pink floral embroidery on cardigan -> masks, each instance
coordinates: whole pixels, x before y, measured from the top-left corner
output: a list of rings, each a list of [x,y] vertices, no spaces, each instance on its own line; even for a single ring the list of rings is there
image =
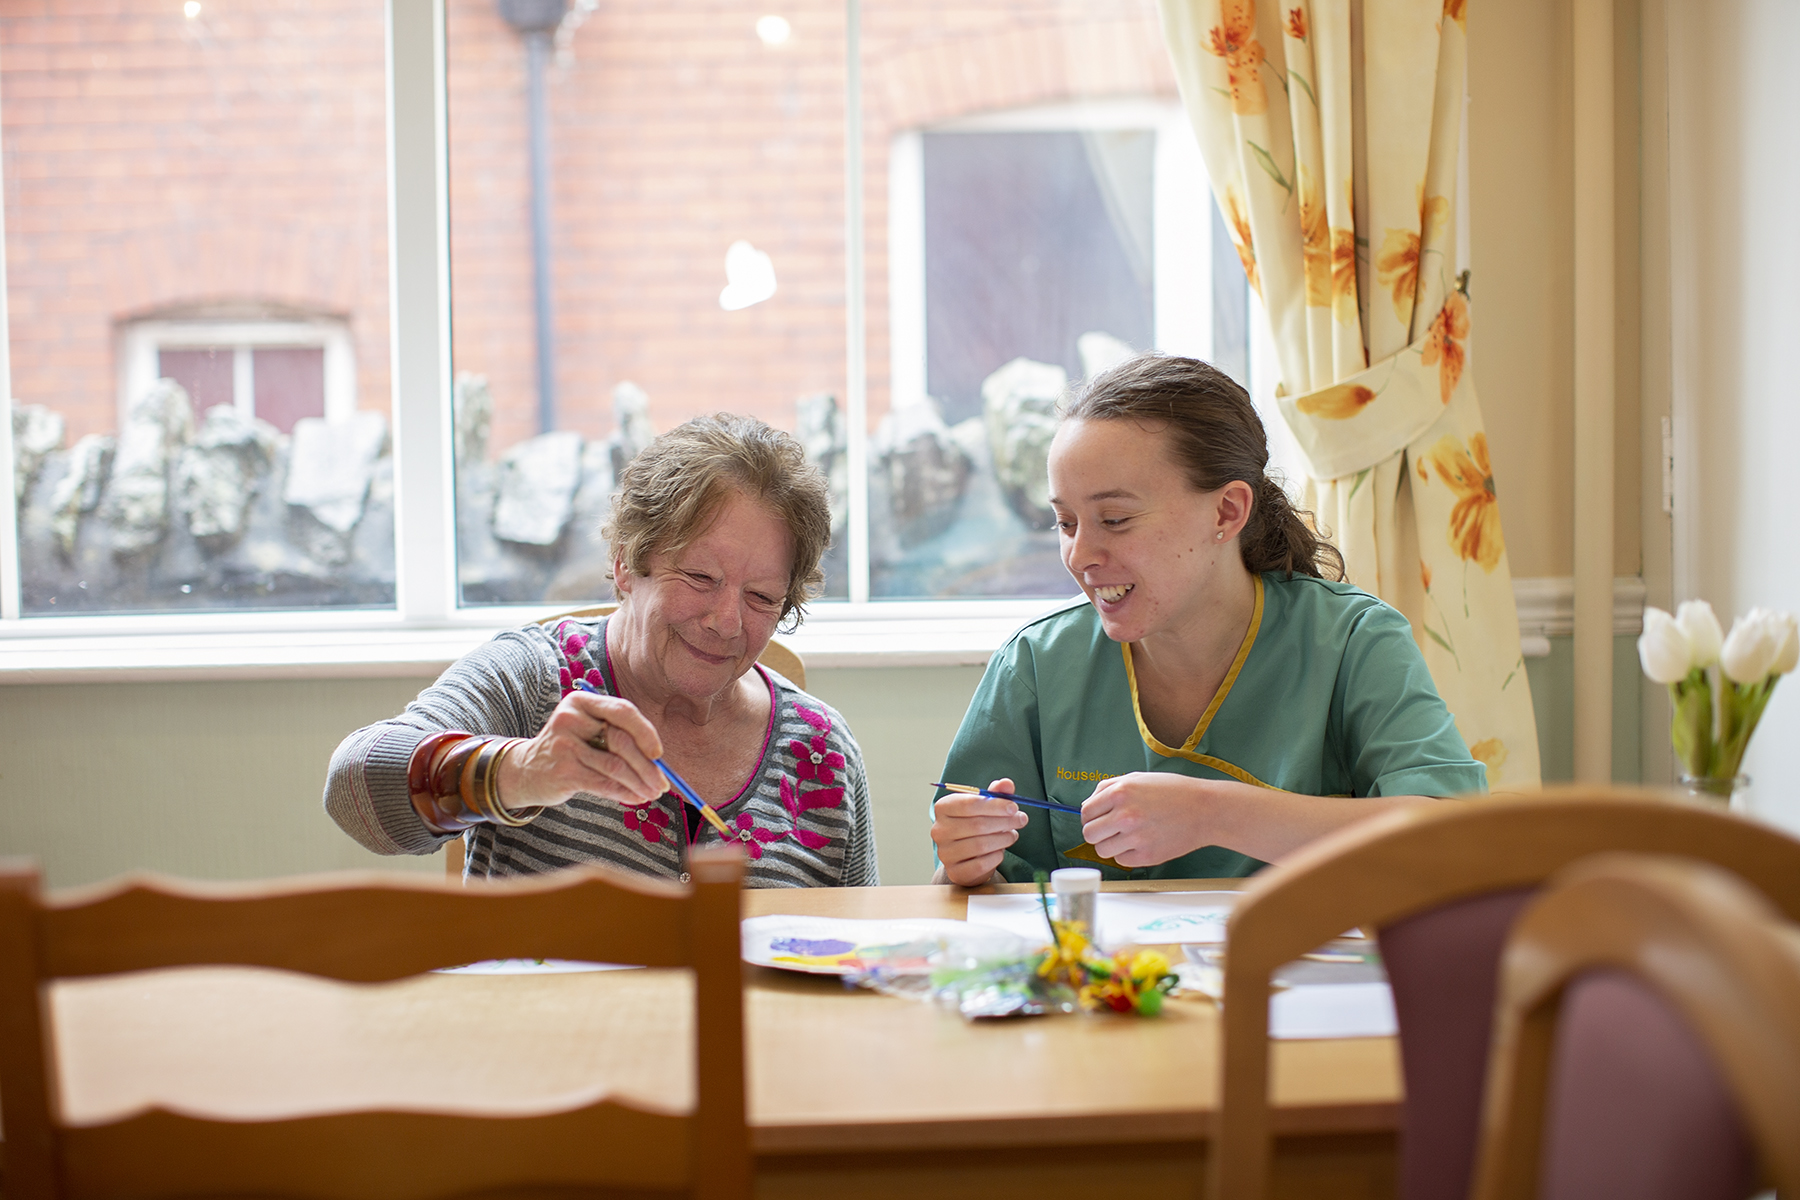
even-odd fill
[[[647,842],[654,843],[660,842],[663,830],[670,824],[670,816],[656,803],[639,807],[627,807],[623,817],[623,822],[627,830],[640,834]]]
[[[786,834],[758,827],[750,813],[741,813],[735,818],[735,823],[739,830],[737,837],[752,860],[761,859],[764,845],[781,840]]]
[[[830,837],[800,827],[801,816],[810,809],[838,807],[842,803],[844,788],[836,780],[835,772],[843,769],[847,762],[842,754],[829,749],[827,737],[832,727],[829,716],[801,705],[796,705],[796,711],[816,732],[809,740],[791,740],[789,748],[796,760],[795,776],[801,783],[814,782],[823,785],[803,792],[784,775],[780,782],[780,796],[794,823],[792,835],[800,844],[811,849],[819,849],[829,844]]]
[[[587,665],[580,659],[591,640],[590,635],[578,633],[566,634],[567,622],[558,625],[551,639],[562,660],[559,670],[559,683],[562,697],[566,697],[575,689],[575,680],[579,678],[596,687],[603,686],[601,673],[597,667]]]
[[[830,729],[829,719],[803,706],[796,706],[797,710],[808,723],[821,730],[806,741],[797,740],[790,741],[790,749],[796,759],[796,777],[803,782],[814,782],[827,787],[835,782],[834,772],[843,768],[847,762],[841,753],[831,750],[826,736]]]

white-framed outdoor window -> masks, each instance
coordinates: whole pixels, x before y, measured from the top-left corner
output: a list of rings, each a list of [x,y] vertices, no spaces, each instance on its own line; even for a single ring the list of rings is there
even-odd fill
[[[232,405],[255,411],[258,348],[318,349],[326,417],[383,415],[390,423],[391,462],[376,481],[391,497],[394,602],[387,608],[23,617],[14,488],[0,488],[0,672],[13,679],[128,677],[145,672],[207,676],[417,673],[421,664],[446,661],[500,627],[572,605],[564,601],[467,607],[459,600],[453,396],[458,393],[451,353],[450,102],[446,0],[392,0],[387,6],[387,380],[392,390],[391,419],[382,414],[364,363],[364,394],[356,394],[357,365],[326,323],[297,321],[276,337],[277,322],[187,322],[157,318],[121,328],[118,364],[120,400],[162,374],[162,355],[198,350],[220,356],[230,346]],[[844,226],[846,359],[838,391],[846,433],[841,452],[850,470],[847,529],[850,602],[817,603],[795,642],[816,665],[980,663],[1021,620],[1045,609],[1044,599],[869,599],[866,502],[861,495],[871,433],[863,416],[864,262],[862,127],[862,1],[847,0],[840,15],[820,26],[795,15],[789,49],[826,36],[841,46]],[[1220,258],[1204,176],[1178,108],[1166,99],[1042,103],[925,124],[917,135],[1062,129],[1091,135],[1146,130],[1155,140],[1152,164],[1153,343],[1161,349],[1204,354],[1218,351]],[[893,408],[908,401],[905,359],[927,355],[921,338],[908,342],[903,255],[906,217],[890,215],[889,279],[895,315],[885,321],[896,343],[891,379]],[[721,230],[708,302],[726,311],[718,288],[736,285],[727,254],[741,233],[729,225]],[[775,303],[796,296],[794,266],[776,248],[772,262]],[[10,475],[14,459],[10,422],[0,422],[0,473]],[[1153,30],[1155,6],[1146,1],[1131,19]],[[897,176],[906,168],[903,136],[888,163]],[[758,153],[791,155],[793,143],[769,142]],[[753,50],[773,56],[789,52],[766,39]],[[1114,6],[1095,6],[1094,20],[1113,20]],[[906,18],[906,8],[887,5],[883,20]],[[483,280],[459,274],[459,287],[480,288]],[[492,7],[461,5],[458,20]],[[740,309],[751,322],[771,307]],[[771,241],[743,237],[768,254]],[[742,36],[762,36],[748,20]]]
[[[120,367],[119,411],[121,428],[131,403],[160,378],[173,378],[183,385],[199,412],[219,403],[231,404],[245,417],[266,420],[283,433],[291,433],[296,420],[306,417],[345,422],[357,410],[357,381],[354,343],[345,321],[324,317],[309,319],[147,319],[128,322],[120,329],[118,358]]]

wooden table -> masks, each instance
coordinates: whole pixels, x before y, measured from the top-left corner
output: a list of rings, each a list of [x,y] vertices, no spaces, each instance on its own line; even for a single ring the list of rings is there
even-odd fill
[[[1161,1018],[1068,1017],[972,1024],[925,1004],[847,990],[835,979],[748,968],[746,1010],[750,1100],[760,1197],[1082,1197],[1150,1186],[1157,1197],[1198,1196],[1217,1092],[1217,1012],[1208,1001],[1171,1002]],[[275,973],[209,968],[57,984],[54,993],[65,1110],[74,1121],[113,1117],[152,1102],[216,1114],[270,1116],[380,1105],[530,1111],[593,1098],[600,1090],[659,1107],[691,1104],[687,980],[680,973],[637,971],[515,976],[434,975],[387,985],[351,987]],[[1395,1044],[1386,1039],[1277,1043],[1274,1052],[1277,1195],[1392,1196],[1400,1079]],[[856,917],[964,917],[966,893],[948,886],[746,891],[745,916],[784,913]],[[1152,884],[1161,891],[1231,887],[1236,880]],[[614,1036],[624,1022],[636,1036]]]

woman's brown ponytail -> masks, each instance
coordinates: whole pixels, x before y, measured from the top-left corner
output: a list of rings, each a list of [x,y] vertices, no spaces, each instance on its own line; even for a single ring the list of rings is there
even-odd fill
[[[1204,362],[1181,357],[1148,354],[1135,357],[1093,378],[1064,412],[1064,420],[1130,420],[1167,429],[1172,451],[1196,490],[1210,492],[1235,479],[1248,483],[1255,493],[1250,517],[1238,539],[1246,569],[1256,573],[1273,571],[1342,580],[1345,574],[1343,555],[1296,510],[1281,487],[1265,474],[1268,457],[1266,430],[1243,388],[1224,373]]]

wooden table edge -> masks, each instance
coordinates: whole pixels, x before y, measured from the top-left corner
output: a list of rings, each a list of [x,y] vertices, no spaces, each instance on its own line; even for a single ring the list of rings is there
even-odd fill
[[[758,1156],[771,1158],[880,1151],[1003,1148],[1027,1146],[1136,1144],[1201,1141],[1212,1137],[1217,1115],[1211,1110],[1179,1109],[1124,1114],[974,1119],[831,1123],[755,1123],[751,1129],[752,1149]],[[1273,1131],[1277,1136],[1299,1136],[1396,1132],[1400,1123],[1400,1105],[1395,1102],[1277,1107],[1272,1113]]]

